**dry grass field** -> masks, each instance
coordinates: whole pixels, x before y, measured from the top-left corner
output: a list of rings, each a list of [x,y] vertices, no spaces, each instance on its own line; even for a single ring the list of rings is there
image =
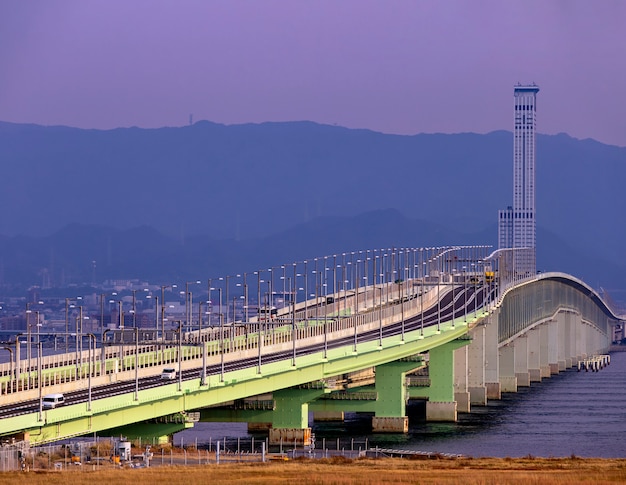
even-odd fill
[[[117,484],[136,485],[183,484],[187,485],[206,484],[289,484],[324,485],[417,484],[499,485],[503,484],[536,485],[595,484],[626,483],[626,459],[536,458],[505,459],[487,458],[474,459],[468,458],[428,460],[398,459],[350,459],[336,457],[331,459],[310,460],[306,459],[264,463],[237,463],[184,466],[155,466],[140,469],[110,468],[95,470],[89,466],[76,467],[63,471],[43,471],[9,472],[0,474],[0,484],[5,485],[23,484],[34,485],[65,484],[70,483],[74,485]]]

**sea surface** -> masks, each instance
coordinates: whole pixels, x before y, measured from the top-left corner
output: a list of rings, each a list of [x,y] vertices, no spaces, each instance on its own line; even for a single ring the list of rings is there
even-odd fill
[[[477,457],[569,457],[573,455],[583,457],[626,458],[626,352],[613,352],[611,356],[611,364],[598,372],[579,372],[575,369],[569,369],[515,393],[505,393],[500,401],[491,400],[487,406],[473,406],[470,414],[460,414],[458,423],[428,423],[421,417],[420,406],[409,406],[409,419],[409,434],[371,434],[370,417],[347,413],[344,423],[311,423],[317,449],[362,449],[374,447],[454,454]],[[225,438],[229,448],[236,446],[244,447],[264,440],[264,435],[248,434],[246,423],[196,423],[195,427],[176,434],[174,438],[174,445],[205,447]]]

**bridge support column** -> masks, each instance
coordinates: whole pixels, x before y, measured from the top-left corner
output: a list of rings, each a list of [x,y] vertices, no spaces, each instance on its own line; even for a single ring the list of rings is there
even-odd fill
[[[584,339],[585,333],[583,330],[584,326],[582,322],[582,318],[578,318],[575,326],[573,334],[574,342],[574,346],[576,358],[576,362],[577,362],[586,358],[585,352]]]
[[[569,313],[567,312],[562,312],[557,315],[556,321],[557,333],[557,358],[558,372],[564,371],[567,367],[566,356],[566,329],[569,325],[568,319]]]
[[[551,370],[549,362],[550,355],[549,334],[549,323],[547,324],[543,324],[538,327],[538,329],[540,336],[540,356],[540,372],[541,378],[549,378],[551,375]]]
[[[538,328],[534,328],[527,333],[528,369],[530,382],[541,382],[540,357],[541,348],[540,339],[540,332]]]
[[[408,418],[406,415],[406,373],[416,368],[416,363],[397,361],[381,365],[375,367],[375,386],[378,397],[375,408],[375,415],[372,419],[372,426],[373,432],[381,432],[404,433],[408,432]]]
[[[575,343],[572,338],[575,332],[574,327],[578,324],[577,319],[577,315],[570,313],[568,317],[565,320],[565,328],[563,328],[564,336],[564,341],[563,350],[565,361],[565,368],[568,369],[573,366],[576,361],[576,354],[574,351],[574,347]]]
[[[580,314],[572,315],[572,324],[569,331],[569,339],[568,350],[570,365],[570,367],[577,365],[578,359],[577,338],[578,334],[578,330],[580,326],[582,318]]]
[[[558,320],[552,320],[548,325],[548,337],[549,357],[550,375],[559,373],[558,359],[559,355],[558,334]]]
[[[499,340],[498,322],[500,309],[496,309],[489,318],[489,323],[485,328],[485,380],[487,392],[487,399],[501,399],[500,369],[499,368],[499,352],[498,348]]]
[[[501,388],[501,392],[517,392],[517,379],[515,375],[515,347],[511,344],[503,345],[499,350],[499,360],[500,376],[499,380]]]
[[[427,421],[457,421],[457,404],[454,398],[454,352],[457,348],[469,344],[469,340],[456,340],[435,348],[429,350],[429,376],[431,382],[429,396],[429,400],[426,404],[426,417]]]
[[[470,413],[470,394],[468,391],[468,346],[464,346],[454,351],[454,399],[457,404],[457,412]]]
[[[273,414],[273,418],[272,427],[269,431],[269,443],[274,445],[279,444],[299,444],[305,446],[311,445],[311,429],[308,422],[308,403],[314,400],[325,393],[322,389],[284,389],[273,392],[273,397],[276,407]]]
[[[468,347],[468,389],[470,396],[470,403],[477,405],[487,405],[487,393],[485,383],[485,326],[481,325],[474,328],[470,333],[472,339]],[[492,318],[489,316],[487,321]]]
[[[515,374],[518,387],[530,387],[530,375],[528,371],[528,340],[526,335],[523,335],[514,340],[513,344],[515,348],[514,356],[515,366]]]

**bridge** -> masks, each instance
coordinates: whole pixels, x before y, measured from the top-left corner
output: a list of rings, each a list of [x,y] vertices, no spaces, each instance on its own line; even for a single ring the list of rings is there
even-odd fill
[[[371,412],[373,432],[408,432],[407,400],[425,398],[427,420],[456,421],[458,412],[471,412],[471,407],[542,380],[608,350],[615,329],[626,318],[616,314],[592,288],[574,277],[562,273],[518,274],[515,250],[489,252],[488,246],[454,246],[433,248],[392,248],[343,253],[208,281],[208,298],[219,295],[219,301],[209,306],[207,323],[200,309],[194,322],[190,290],[185,290],[186,308],[185,320],[173,322],[157,315],[151,328],[124,328],[124,324],[103,330],[101,335],[75,333],[68,337],[77,341],[75,352],[45,355],[39,340],[35,356],[22,357],[22,347],[31,347],[33,337],[21,335],[4,344],[12,360],[0,366],[0,437],[42,444],[75,436],[99,434],[152,437],[163,440],[198,421],[244,421],[269,430],[270,443],[293,442],[310,443],[309,410],[319,419],[341,418],[345,411]],[[65,405],[45,410],[44,396],[63,392]],[[173,379],[161,377],[162,369],[171,367]]]

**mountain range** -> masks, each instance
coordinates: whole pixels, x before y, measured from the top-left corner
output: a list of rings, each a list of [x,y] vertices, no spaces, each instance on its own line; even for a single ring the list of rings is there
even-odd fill
[[[340,252],[385,247],[418,247],[465,244],[496,244],[497,211],[512,203],[512,134],[504,130],[485,134],[425,134],[403,136],[304,122],[222,125],[204,121],[189,126],[157,129],[123,128],[106,131],[0,122],[0,160],[3,176],[0,194],[0,281],[5,288],[41,284],[44,277],[53,286],[104,279],[137,278],[157,283],[225,275]],[[594,285],[625,293],[626,209],[622,188],[626,179],[626,148],[560,135],[537,135],[537,173],[538,269],[565,271]]]

